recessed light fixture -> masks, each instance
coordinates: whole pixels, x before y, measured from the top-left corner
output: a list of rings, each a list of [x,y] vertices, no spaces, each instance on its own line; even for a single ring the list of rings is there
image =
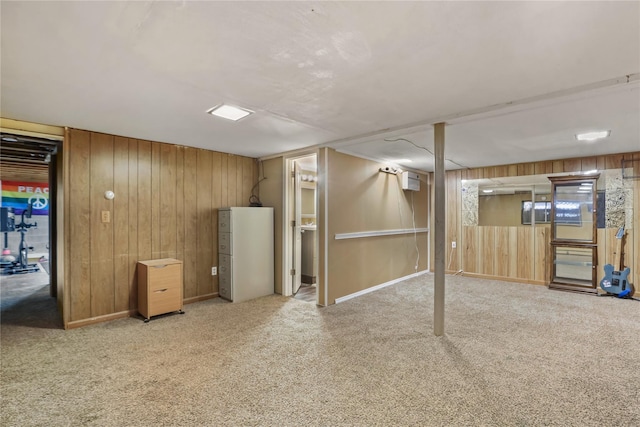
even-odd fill
[[[253,113],[253,111],[225,104],[222,104],[218,106],[210,109],[207,112],[207,113],[233,121],[237,121]]]
[[[393,160],[389,160],[390,163],[400,164],[405,163],[410,163],[413,161],[410,159],[397,159]]]
[[[594,141],[600,139],[609,137],[611,132],[610,130],[605,130],[607,131],[597,131],[578,134],[576,134],[576,139],[580,141]]]
[[[492,193],[495,191],[492,189],[486,189],[481,191],[483,191],[483,193]]]

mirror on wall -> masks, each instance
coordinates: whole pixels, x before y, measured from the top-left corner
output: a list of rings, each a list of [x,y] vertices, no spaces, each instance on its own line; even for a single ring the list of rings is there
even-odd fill
[[[315,218],[316,211],[315,204],[315,188],[304,188],[304,186],[301,190],[301,203],[302,215],[311,217]]]
[[[561,177],[569,174],[556,174],[552,175],[537,175],[470,180],[463,182],[463,198],[468,198],[462,207],[476,211],[465,216],[471,219],[466,225],[495,226],[530,226],[532,221],[537,225],[551,225],[551,215],[552,187],[549,178],[555,176]],[[595,181],[596,193],[594,200],[567,200],[566,204],[558,205],[558,215],[564,212],[564,224],[560,224],[560,236],[563,232],[570,236],[575,235],[578,222],[583,213],[588,213],[595,202],[596,212],[596,228],[617,228],[613,224],[624,223],[624,218],[632,216],[623,214],[624,210],[628,212],[631,208],[618,201],[626,199],[618,194],[625,191],[623,187],[624,181],[618,178],[622,175],[620,170],[610,170],[602,173],[601,177]],[[578,202],[584,212],[575,210],[576,204],[570,202]],[[606,225],[605,215],[608,210],[610,225]],[[605,202],[608,196],[609,202],[608,209]],[[610,195],[605,196],[607,187]],[[579,194],[584,195],[584,187]],[[477,201],[473,203],[474,196]]]
[[[550,179],[566,177],[576,174],[564,173],[536,175],[468,180],[462,180],[462,223],[466,226],[509,226],[526,227],[534,223],[539,226],[551,227],[553,193]],[[603,170],[593,182],[593,186],[588,186],[583,183],[573,187],[558,187],[558,202],[555,216],[559,219],[555,232],[560,239],[579,240],[589,239],[588,231],[592,224],[584,221],[595,208],[595,229],[630,227],[633,216],[633,192],[632,181],[623,178],[621,169]],[[593,176],[596,172],[591,170],[589,173],[577,174],[582,178]]]
[[[548,283],[550,287],[587,292],[595,291],[596,276],[598,272],[602,273],[602,266],[598,266],[598,235],[609,236],[611,230],[621,227],[631,228],[634,215],[633,188],[629,179],[624,179],[621,169],[608,169],[600,172],[594,171],[467,180],[461,181],[461,221],[463,228],[463,238],[468,240],[468,246],[475,252],[477,247],[482,247],[485,253],[497,254],[479,268],[472,252],[465,254],[463,260],[473,272],[493,272],[500,276],[539,280]],[[504,262],[512,260],[507,254],[518,250],[517,262],[505,267]]]
[[[314,172],[307,171],[303,170],[301,173],[300,194],[301,224],[304,226],[316,226],[316,201],[317,197],[316,192],[317,182],[317,178]]]
[[[532,222],[536,224],[550,224],[551,186],[546,176],[526,176],[476,180],[478,185],[477,189],[478,203],[478,226],[531,226]]]

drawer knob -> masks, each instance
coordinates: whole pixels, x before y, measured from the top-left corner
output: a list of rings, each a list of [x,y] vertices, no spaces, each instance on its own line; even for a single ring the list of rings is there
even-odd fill
[[[153,291],[155,292],[165,292],[169,289],[167,288],[163,289]]]
[[[152,267],[157,268],[163,268],[167,266],[166,264],[162,265],[155,265]]]

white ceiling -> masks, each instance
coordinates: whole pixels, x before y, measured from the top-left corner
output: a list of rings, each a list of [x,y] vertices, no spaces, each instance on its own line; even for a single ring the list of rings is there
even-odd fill
[[[3,117],[198,147],[259,158],[321,144],[375,160],[412,159],[403,166],[421,170],[433,170],[432,156],[405,141],[389,142],[384,140],[402,138],[432,149],[432,123],[446,120],[446,168],[472,167],[640,150],[640,2],[103,2],[4,2],[0,3],[1,27],[1,77],[0,108]],[[224,102],[255,110],[255,114],[236,123],[209,116],[205,110]],[[577,144],[574,134],[595,129],[611,129],[611,138],[599,143]]]

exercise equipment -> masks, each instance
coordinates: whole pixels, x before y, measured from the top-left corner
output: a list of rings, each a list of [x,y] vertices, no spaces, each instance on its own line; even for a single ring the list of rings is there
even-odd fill
[[[8,247],[8,232],[15,231],[15,225],[14,212],[13,208],[9,207],[0,207],[0,232],[4,233],[4,244],[2,252],[2,256],[0,258],[0,265],[3,267],[15,261],[15,257],[11,253]]]
[[[31,218],[32,214],[32,205],[29,203],[21,215],[21,221],[19,224],[15,224],[15,219],[12,217],[13,228],[21,233],[21,238],[18,251],[18,259],[12,262],[2,262],[1,264],[0,274],[6,275],[11,274],[22,274],[40,271],[37,263],[29,264],[28,259],[29,250],[33,250],[33,247],[30,247],[27,242],[25,236],[29,228],[36,227],[37,229],[37,221],[32,224],[25,222],[25,218]],[[7,211],[7,223],[2,225],[7,228],[9,228],[9,216]],[[6,248],[3,252],[3,259],[7,258],[11,255],[5,255]],[[5,249],[7,245],[6,231],[5,234]]]

